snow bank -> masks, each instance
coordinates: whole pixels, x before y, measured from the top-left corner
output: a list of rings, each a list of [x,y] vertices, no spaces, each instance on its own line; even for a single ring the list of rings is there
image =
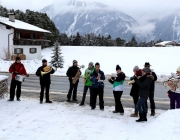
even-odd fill
[[[105,107],[105,111],[100,111],[97,106],[97,110],[91,110],[89,106],[79,107],[79,104],[63,103],[59,103],[55,102],[52,104],[39,104],[39,101],[25,98],[20,102],[15,101],[13,102],[7,102],[7,99],[0,100],[1,107],[0,120],[0,139],[15,140],[13,139],[24,140],[24,139],[29,140],[35,139],[38,140],[46,139],[44,140],[61,140],[59,139],[68,140],[90,140],[94,139],[105,140],[118,140],[120,139],[125,140],[125,139],[132,140],[164,140],[169,139],[174,140],[178,140],[180,135],[180,120],[178,117],[180,113],[180,110],[168,111],[157,110],[156,113],[157,113],[155,117],[150,117],[148,113],[148,122],[142,123],[137,123],[134,121],[138,118],[133,118],[129,117],[133,110],[129,108],[125,108],[125,113],[123,117],[118,114],[113,114],[114,107]]]
[[[136,47],[89,47],[79,46],[81,47],[75,46],[62,46],[62,52],[65,60],[64,67],[63,69],[58,69],[55,75],[64,76],[66,75],[66,72],[69,66],[71,66],[74,59],[78,60],[80,66],[81,64],[85,65],[87,69],[87,67],[89,62],[91,61],[95,63],[95,62],[99,62],[101,64],[101,68],[105,73],[107,75],[115,72],[115,68],[117,64],[119,64],[124,72],[129,77],[133,75],[133,68],[136,64],[137,65],[142,69],[145,62],[149,62],[152,66],[151,68],[157,73],[159,81],[164,81],[164,80],[169,78],[171,72],[176,72],[177,67],[180,65],[179,61],[180,59],[179,51],[180,47],[167,47],[163,48],[159,47],[142,47],[144,48]],[[26,61],[22,61],[26,68],[28,73],[33,74],[34,74],[37,69],[41,64],[41,60],[28,60]],[[52,52],[52,48],[47,48],[43,50],[42,51],[42,58],[46,58],[49,62],[51,60]],[[0,71],[7,72],[9,67],[12,62],[0,60]],[[85,69],[81,70],[84,72]]]
[[[7,79],[8,79],[8,76],[2,75],[0,75],[0,81]]]

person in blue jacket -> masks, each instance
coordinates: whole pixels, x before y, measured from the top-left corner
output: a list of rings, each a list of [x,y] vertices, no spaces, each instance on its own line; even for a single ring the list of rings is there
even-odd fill
[[[96,103],[97,95],[99,95],[99,105],[101,110],[103,111],[104,109],[104,98],[103,100],[104,92],[104,83],[103,81],[105,80],[105,76],[103,71],[100,70],[100,64],[98,63],[95,64],[95,69],[93,73],[90,75],[90,79],[92,82],[92,92],[93,90],[92,99],[92,104],[91,108],[93,111],[96,107]]]

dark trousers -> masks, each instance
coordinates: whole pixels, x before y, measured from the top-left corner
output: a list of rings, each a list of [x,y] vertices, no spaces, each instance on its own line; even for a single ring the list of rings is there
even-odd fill
[[[170,97],[170,108],[172,109],[176,109],[174,108],[180,109],[180,94],[178,93],[171,92]],[[175,104],[176,104],[176,105],[175,106]]]
[[[10,93],[10,99],[14,99],[15,93],[15,88],[16,90],[16,95],[17,99],[20,98],[21,94],[21,82],[17,81],[13,79],[11,80]],[[17,90],[16,88],[17,86]]]
[[[124,113],[124,110],[121,102],[121,98],[123,91],[113,91],[115,102],[115,111],[122,113]]]
[[[154,95],[154,91],[150,91],[149,95],[150,105],[151,111],[154,112],[155,110],[155,106]],[[146,100],[146,106],[148,109],[148,105]]]
[[[82,100],[82,103],[86,102],[85,101],[86,95],[89,88],[90,94],[90,105],[92,105],[92,86],[86,86],[85,84],[84,88]]]
[[[142,98],[140,97],[138,101],[137,106],[139,113],[144,113],[142,112],[147,113],[147,109],[146,105],[147,99],[146,98]]]
[[[104,109],[104,98],[103,100],[104,93],[104,89],[102,88],[93,88],[93,91],[92,94],[93,92],[92,96],[93,94],[92,99],[92,108],[96,108],[96,101],[98,94],[99,96],[99,103],[100,109]]]
[[[76,100],[77,98],[77,89],[79,81],[78,81],[74,84],[73,85],[72,81],[68,81],[70,82],[70,86],[69,91],[67,97],[69,99],[71,99],[72,91],[73,93],[73,100]]]
[[[46,101],[49,101],[49,94],[50,84],[45,85],[41,84],[41,88],[40,97],[40,101],[43,101],[44,95],[44,89],[46,89],[46,94],[45,92],[46,96]]]
[[[133,99],[135,107],[135,112],[138,112],[137,106],[136,108],[139,98],[139,96],[137,95],[132,97],[134,98]]]

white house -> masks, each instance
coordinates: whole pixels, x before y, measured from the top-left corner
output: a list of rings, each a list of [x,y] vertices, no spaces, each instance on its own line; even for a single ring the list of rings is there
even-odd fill
[[[49,44],[47,43],[51,41],[50,40],[44,39],[44,34],[47,34],[52,33],[48,31],[32,25],[18,20],[15,20],[15,15],[13,14],[9,14],[9,18],[1,17],[0,18],[0,58],[5,59],[7,59],[7,54],[9,54],[9,56],[21,54],[23,54],[25,55],[27,60],[36,59],[41,59],[41,45]]]
[[[164,42],[156,43],[155,46],[158,47],[169,47],[176,46],[180,46],[180,44],[177,43],[173,41],[162,41]]]

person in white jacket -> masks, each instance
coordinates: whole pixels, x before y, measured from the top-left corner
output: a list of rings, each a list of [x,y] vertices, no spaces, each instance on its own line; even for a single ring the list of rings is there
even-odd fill
[[[180,87],[176,85],[180,83],[180,78],[177,79],[171,80],[168,81],[168,86],[171,87],[171,90],[168,91],[169,96],[170,100],[170,109],[176,109],[174,108],[180,109]],[[180,76],[180,67],[178,67],[177,71],[177,75]]]

